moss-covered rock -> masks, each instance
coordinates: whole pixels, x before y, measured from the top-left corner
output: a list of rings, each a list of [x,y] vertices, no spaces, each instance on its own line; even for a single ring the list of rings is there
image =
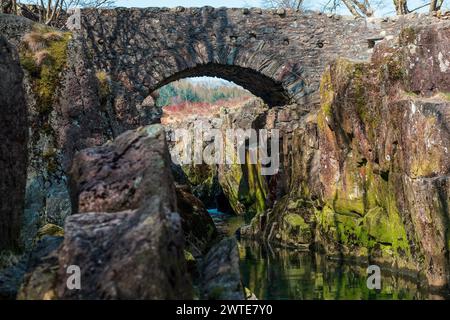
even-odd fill
[[[438,31],[436,26],[422,29],[406,29],[400,37],[400,46],[392,47],[386,42],[377,47],[371,62],[363,63],[339,58],[324,71],[320,87],[321,103],[316,114],[304,118],[290,141],[291,147],[284,151],[288,186],[287,195],[277,201],[272,209],[255,217],[250,225],[242,230],[242,236],[261,237],[287,245],[302,245],[305,239],[292,232],[292,225],[298,225],[300,230],[311,228],[310,244],[329,255],[344,258],[355,258],[419,272],[426,276],[431,286],[447,285],[450,266],[448,259],[449,245],[449,198],[450,142],[448,110],[450,104],[444,92],[448,92],[448,74],[438,69],[438,61],[443,59],[443,52],[448,46],[448,26]]]

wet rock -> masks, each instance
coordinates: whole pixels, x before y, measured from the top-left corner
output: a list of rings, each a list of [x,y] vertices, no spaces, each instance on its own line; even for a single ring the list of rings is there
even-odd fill
[[[239,254],[237,242],[235,238],[228,238],[223,240],[212,248],[205,257],[201,270],[202,281],[201,286],[201,298],[211,300],[244,300],[245,298],[244,289],[241,282],[239,264]]]
[[[186,186],[176,186],[177,200],[177,204],[178,212],[181,216],[182,226],[185,236],[186,242],[186,249],[195,257],[202,256],[209,249],[216,239],[218,235],[216,228],[212,219],[204,205],[199,199],[192,195],[189,188]]]

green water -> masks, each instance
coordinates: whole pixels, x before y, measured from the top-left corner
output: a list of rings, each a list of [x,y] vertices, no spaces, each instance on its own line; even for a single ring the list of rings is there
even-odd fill
[[[380,299],[384,300],[443,299],[450,299],[449,292],[431,292],[416,278],[398,273],[381,270],[381,290],[369,290],[366,285],[367,277],[366,270],[367,266],[349,262],[343,263],[309,251],[302,251],[277,247],[263,242],[240,240],[240,263],[241,273],[244,285],[252,291],[258,299],[291,299],[300,300],[304,299],[351,300],[357,300]],[[211,211],[211,215],[222,235],[233,235],[238,228],[245,223],[244,218],[228,216],[216,211]]]

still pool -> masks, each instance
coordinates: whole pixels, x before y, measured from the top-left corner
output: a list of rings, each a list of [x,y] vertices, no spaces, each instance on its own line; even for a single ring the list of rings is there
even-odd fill
[[[414,277],[381,269],[381,290],[370,290],[367,286],[367,265],[333,260],[323,255],[317,254],[311,252],[277,247],[263,242],[240,240],[239,245],[241,274],[244,285],[254,293],[258,299],[290,299],[301,300],[305,299],[352,300],[367,300],[372,299],[393,300],[450,299],[449,292],[439,292],[431,291]],[[246,222],[244,218],[224,214],[215,210],[209,211],[220,232],[224,235],[230,236],[235,234],[236,230]]]

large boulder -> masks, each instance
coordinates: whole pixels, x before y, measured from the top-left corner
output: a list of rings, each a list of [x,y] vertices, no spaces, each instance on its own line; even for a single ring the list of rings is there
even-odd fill
[[[27,140],[28,136],[27,119],[27,107],[25,102],[23,86],[22,85],[23,73],[20,67],[17,54],[2,36],[0,36],[0,116],[0,140],[2,141],[0,147],[0,250],[11,249],[18,249],[20,245],[20,235],[21,219],[24,207],[24,203],[27,163]]]
[[[71,183],[73,192],[74,214],[66,220],[64,241],[58,252],[57,278],[54,299],[187,299],[192,297],[192,290],[184,256],[184,241],[180,218],[176,211],[176,195],[170,169],[170,160],[163,128],[158,124],[123,133],[113,142],[79,152],[75,157],[71,173]],[[66,286],[68,266],[79,266],[81,274],[81,290],[71,290]],[[37,298],[29,288],[24,298]]]

